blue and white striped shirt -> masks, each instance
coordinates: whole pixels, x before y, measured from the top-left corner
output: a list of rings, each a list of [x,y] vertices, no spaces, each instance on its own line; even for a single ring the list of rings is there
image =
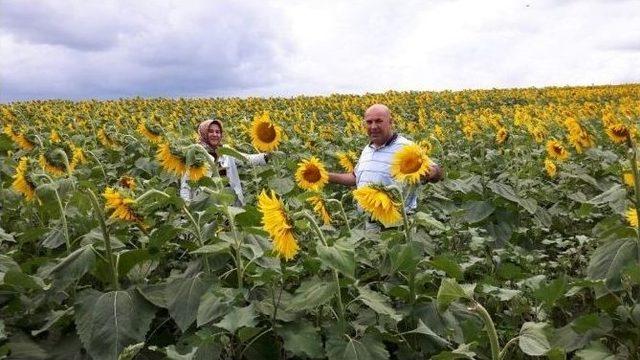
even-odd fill
[[[398,134],[394,134],[385,144],[377,148],[370,143],[363,149],[354,170],[356,178],[356,187],[359,188],[371,184],[380,184],[385,186],[398,183],[393,178],[391,174],[391,163],[394,154],[406,145],[414,144],[413,142]],[[417,194],[414,189],[405,199],[405,210],[412,213],[417,207]]]

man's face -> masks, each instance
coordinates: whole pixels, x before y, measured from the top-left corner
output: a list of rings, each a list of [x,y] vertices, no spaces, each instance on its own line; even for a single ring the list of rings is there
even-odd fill
[[[209,127],[207,133],[207,137],[208,141],[211,146],[220,146],[222,139],[222,131],[219,125],[215,123],[212,123]]]
[[[391,137],[393,132],[392,127],[392,121],[389,113],[378,109],[374,109],[367,112],[364,117],[364,125],[372,143],[378,146],[382,145]]]

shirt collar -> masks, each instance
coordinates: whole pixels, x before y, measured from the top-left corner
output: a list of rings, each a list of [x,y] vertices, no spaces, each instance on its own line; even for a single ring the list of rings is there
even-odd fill
[[[388,146],[390,145],[397,140],[399,134],[394,132],[390,138],[381,146],[377,147],[375,147],[371,141],[369,144],[369,146],[377,150]]]

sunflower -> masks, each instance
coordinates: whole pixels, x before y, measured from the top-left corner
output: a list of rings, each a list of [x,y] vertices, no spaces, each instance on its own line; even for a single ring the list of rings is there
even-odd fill
[[[355,167],[354,162],[355,155],[350,151],[348,152],[338,152],[336,155],[338,159],[339,165],[347,172],[353,172]]]
[[[635,184],[634,179],[633,173],[628,171],[623,174],[623,183],[629,187],[634,187]]]
[[[18,133],[14,131],[12,125],[8,124],[3,128],[4,133],[12,139],[12,141],[16,143],[21,149],[29,151],[33,149],[34,145],[25,135]]]
[[[102,195],[106,199],[105,208],[107,210],[113,210],[110,219],[119,219],[127,221],[141,222],[141,217],[134,212],[133,205],[135,204],[135,200],[125,196],[113,188],[107,187]]]
[[[162,140],[159,129],[154,128],[149,126],[148,125],[145,121],[140,121],[140,122],[137,128],[138,132],[141,134],[150,141],[157,144],[161,142]]]
[[[321,161],[313,156],[311,158],[303,160],[299,164],[295,175],[298,186],[305,190],[320,191],[328,182],[328,173]]]
[[[508,136],[509,135],[507,131],[504,127],[500,127],[496,134],[495,139],[496,143],[498,144],[502,144],[507,140]]]
[[[72,154],[70,166],[73,170],[74,169],[78,166],[76,165],[82,164],[86,162],[86,158],[84,154],[84,153],[80,147],[76,147],[75,145],[71,144]]]
[[[117,145],[116,141],[111,138],[106,132],[103,128],[99,129],[97,134],[97,138],[102,145],[107,148],[112,148],[116,146]]]
[[[56,143],[61,141],[61,139],[59,134],[55,129],[53,130],[52,130],[50,134],[50,138],[51,142]]]
[[[40,154],[38,160],[42,168],[49,173],[55,176],[63,176],[66,172],[65,165],[55,162],[48,158],[48,156],[44,154]]]
[[[557,172],[557,168],[555,164],[552,160],[547,158],[544,162],[545,169],[549,177],[553,178],[555,177]]]
[[[399,209],[400,204],[399,204],[385,191],[375,186],[368,185],[368,186],[361,187],[353,191],[353,196],[361,207],[370,214],[373,219],[379,221],[384,225],[388,227],[397,223],[402,219],[402,215]]]
[[[568,152],[562,143],[554,139],[547,141],[546,146],[546,150],[548,154],[551,159],[555,159],[561,161],[566,160],[569,156]]]
[[[638,226],[638,218],[636,208],[631,208],[627,210],[625,214],[626,219],[630,225],[637,228]]]
[[[133,191],[136,187],[136,182],[134,178],[130,176],[126,175],[123,175],[119,180],[118,182],[121,187],[129,189]]]
[[[196,166],[192,166],[188,167],[189,179],[193,181],[197,181],[206,175],[207,171],[207,167],[203,164],[202,165]]]
[[[185,172],[187,168],[185,161],[181,156],[174,154],[169,143],[165,142],[160,144],[156,153],[156,158],[160,163],[163,168],[168,172],[173,173],[179,176]]]
[[[331,218],[326,208],[325,202],[322,197],[318,195],[314,195],[306,199],[307,202],[312,205],[314,211],[322,218],[324,225],[329,225],[331,221]]]
[[[12,188],[16,191],[24,195],[28,201],[32,200],[35,196],[35,187],[33,183],[29,180],[28,175],[28,157],[22,157],[19,162],[16,168],[16,173],[13,177]]]
[[[253,146],[260,151],[267,152],[276,150],[282,138],[282,132],[281,128],[270,121],[268,112],[263,114],[263,115],[255,118],[251,126],[251,137]]]
[[[391,174],[397,181],[413,184],[419,182],[421,177],[429,173],[430,159],[422,149],[416,144],[409,144],[411,145],[406,145],[394,154],[391,163]]]
[[[614,143],[619,144],[625,142],[630,135],[629,129],[626,125],[618,123],[619,124],[614,124],[606,128],[606,132],[609,137]]]
[[[283,205],[272,190],[269,196],[264,189],[258,197],[258,208],[263,216],[262,221],[264,230],[268,232],[272,240],[276,253],[286,260],[292,259],[297,253],[299,249],[298,243],[294,237],[293,228],[287,216]]]

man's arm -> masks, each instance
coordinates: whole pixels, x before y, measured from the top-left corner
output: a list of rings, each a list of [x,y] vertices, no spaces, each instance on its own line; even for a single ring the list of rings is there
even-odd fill
[[[329,173],[329,182],[348,186],[355,186],[356,184],[356,177],[354,173]]]

